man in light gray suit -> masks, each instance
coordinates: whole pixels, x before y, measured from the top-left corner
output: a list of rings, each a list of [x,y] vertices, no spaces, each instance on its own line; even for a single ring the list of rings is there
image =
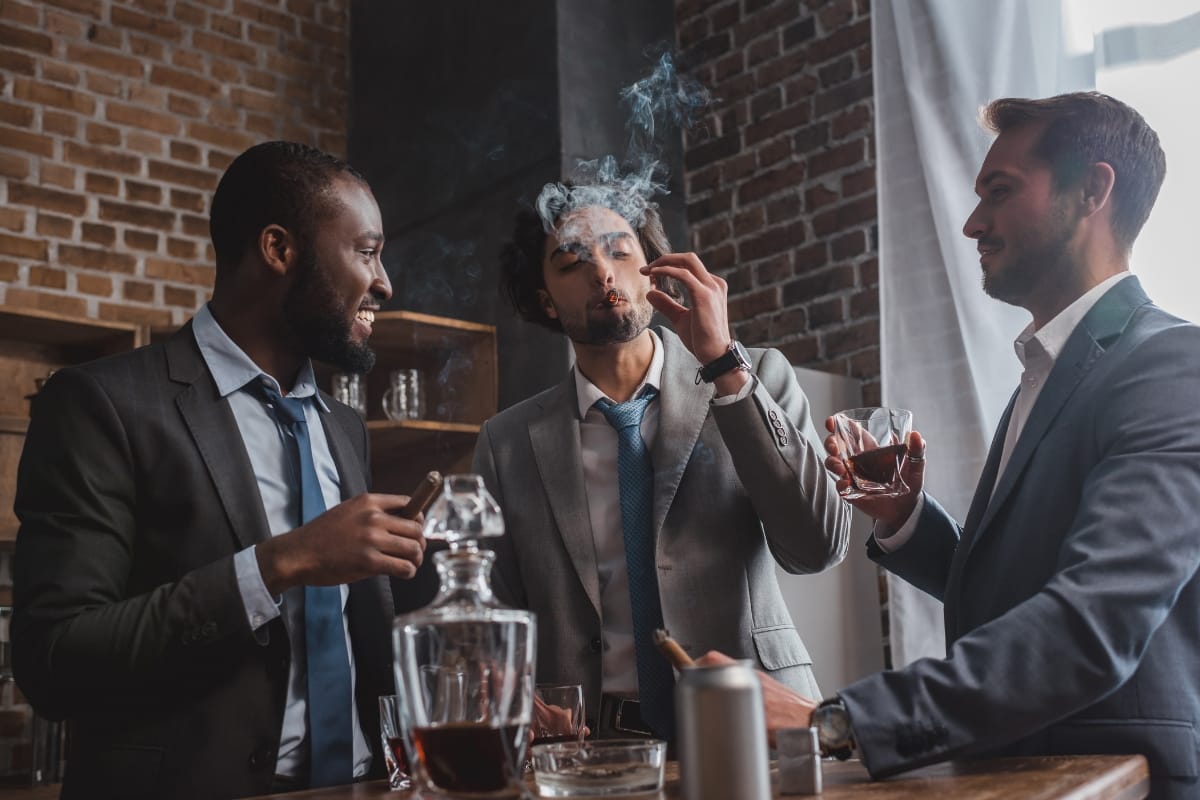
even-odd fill
[[[916,433],[909,440],[911,495],[856,503],[878,521],[868,549],[872,558],[945,603],[948,655],[859,680],[814,711],[774,690],[769,725],[817,724],[830,751],[856,743],[872,776],[884,776],[932,762],[965,755],[1141,753],[1149,760],[1153,798],[1199,798],[1200,707],[1200,416],[1200,329],[1154,307],[1127,266],[1132,243],[1150,213],[1166,169],[1156,134],[1134,110],[1107,96],[1085,92],[1042,100],[997,100],[985,110],[985,121],[998,135],[981,169],[975,188],[981,199],[963,229],[978,244],[985,292],[1030,311],[1034,320],[1015,342],[1025,372],[997,431],[964,527],[960,527],[932,498],[921,493],[925,445]],[[830,468],[842,470],[832,438]]]
[[[694,254],[670,254],[657,213],[642,197],[617,185],[578,186],[549,184],[538,201],[539,212],[519,213],[513,238],[502,253],[504,286],[522,317],[568,335],[577,361],[562,383],[497,415],[483,426],[473,461],[504,510],[508,536],[499,540],[495,586],[503,600],[538,613],[538,681],[583,683],[592,728],[603,734],[653,733],[671,738],[671,670],[650,644],[653,628],[665,625],[686,650],[698,654],[716,647],[747,658],[799,692],[816,692],[810,658],[786,610],[774,573],[775,560],[793,573],[817,572],[841,561],[847,546],[850,510],[838,497],[794,371],[775,350],[746,350],[729,337],[725,281],[709,272]],[[602,409],[637,407],[638,415],[621,431]],[[666,315],[678,333],[648,327],[654,308]],[[686,288],[692,305],[679,303],[678,284]]]

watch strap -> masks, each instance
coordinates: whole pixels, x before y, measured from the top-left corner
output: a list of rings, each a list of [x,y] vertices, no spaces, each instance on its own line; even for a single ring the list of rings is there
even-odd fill
[[[697,372],[696,381],[697,386],[702,382],[711,383],[721,376],[736,369],[749,370],[751,366],[745,348],[736,340],[729,345],[728,350],[721,356],[700,367]]]

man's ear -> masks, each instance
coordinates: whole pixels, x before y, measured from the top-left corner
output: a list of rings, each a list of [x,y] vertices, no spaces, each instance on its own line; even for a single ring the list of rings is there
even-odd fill
[[[1115,183],[1115,173],[1111,165],[1105,162],[1095,162],[1089,166],[1084,174],[1081,188],[1082,192],[1082,204],[1081,208],[1082,216],[1087,217],[1092,215],[1104,208],[1110,203],[1112,191]]]
[[[558,319],[558,315],[552,299],[547,291],[539,289],[537,292],[537,299],[544,313],[551,319]]]
[[[288,273],[295,262],[297,251],[291,234],[284,228],[277,224],[270,224],[260,231],[258,242],[258,254],[263,263],[273,272],[282,277]]]

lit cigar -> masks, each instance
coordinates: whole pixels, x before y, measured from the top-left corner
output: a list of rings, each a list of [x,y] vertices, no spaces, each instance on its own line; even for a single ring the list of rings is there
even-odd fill
[[[611,306],[615,306],[619,302],[620,298],[619,292],[614,289],[609,289],[605,296],[605,301]]]
[[[680,670],[694,666],[694,662],[678,643],[663,629],[656,629],[653,635],[654,643],[675,669]]]

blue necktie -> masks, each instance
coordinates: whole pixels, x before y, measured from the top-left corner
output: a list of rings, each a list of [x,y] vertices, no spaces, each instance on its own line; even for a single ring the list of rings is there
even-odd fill
[[[307,703],[310,746],[310,785],[314,787],[330,786],[350,783],[353,778],[353,767],[351,673],[344,635],[340,586],[307,586],[304,595],[305,636],[307,659]],[[270,384],[262,384],[268,406],[293,444],[292,464],[299,467],[301,505],[300,524],[306,524],[326,509],[314,462],[304,411],[307,398],[283,398]]]
[[[635,650],[642,718],[657,735],[669,740],[674,739],[674,673],[653,642],[653,631],[664,626],[656,570],[652,519],[654,484],[653,468],[649,452],[641,435],[640,426],[647,407],[657,394],[655,387],[647,386],[637,398],[616,405],[604,398],[595,403],[618,434],[618,467],[621,514],[634,633]]]

